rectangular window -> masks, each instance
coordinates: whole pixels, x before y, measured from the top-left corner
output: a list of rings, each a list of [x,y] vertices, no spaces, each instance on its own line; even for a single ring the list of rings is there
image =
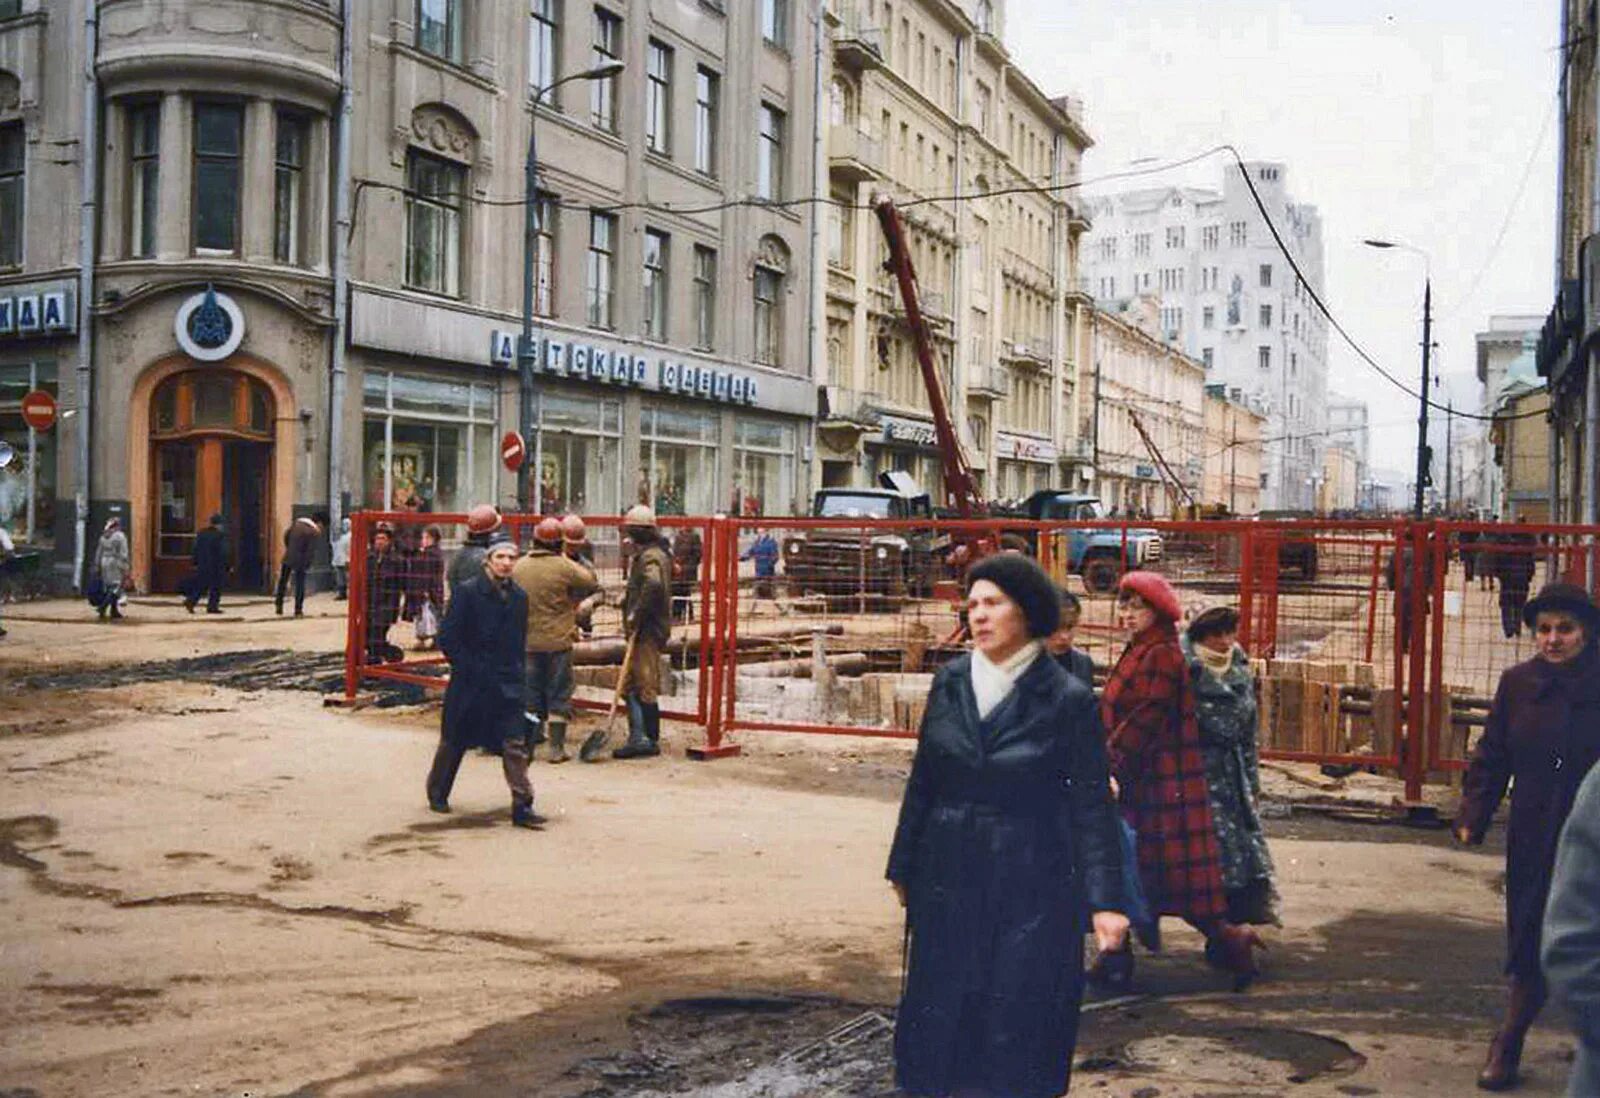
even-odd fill
[[[1202,349],[1202,360],[1205,367],[1209,370],[1214,367],[1214,349],[1210,347]]]
[[[19,543],[46,549],[54,545],[59,493],[57,479],[57,446],[63,430],[34,431],[22,418],[21,405],[23,397],[32,390],[42,390],[59,399],[56,366],[50,362],[0,364],[0,440],[8,444],[17,457],[0,471],[0,523]]]
[[[1211,306],[1205,306],[1202,311],[1202,327],[1207,330],[1213,329],[1215,320],[1215,308]]]
[[[669,292],[668,278],[669,260],[669,239],[667,233],[647,229],[644,235],[643,274],[644,307],[643,330],[645,338],[665,342],[668,337],[668,314]]]
[[[709,351],[714,345],[717,287],[717,254],[714,249],[701,245],[696,245],[694,251],[694,264],[695,322],[696,328],[695,347]]]
[[[622,47],[622,18],[602,8],[596,7],[594,11],[593,41],[591,62],[593,66],[600,66],[620,59]],[[597,128],[613,134],[618,130],[617,95],[617,76],[607,78],[591,81],[591,122]]]
[[[242,108],[232,104],[196,103],[194,112],[193,213],[193,247],[199,255],[235,255],[239,246],[240,208],[240,163],[243,122]]]
[[[304,174],[308,129],[308,122],[304,117],[287,112],[279,112],[276,117],[274,202],[274,258],[281,263],[299,266],[302,262],[302,213],[304,202]]]
[[[1259,286],[1262,288],[1270,288],[1272,284],[1273,267],[1269,264],[1262,264],[1259,268]]]
[[[1230,222],[1230,246],[1241,247],[1248,245],[1248,238],[1247,223],[1243,221]]]
[[[835,191],[832,196],[833,201],[828,208],[828,264],[845,271],[853,269],[854,233],[854,213],[852,196]]]
[[[548,90],[558,78],[557,0],[530,0],[529,49],[529,85],[532,92],[539,95],[539,101],[548,106],[554,106],[553,94]]]
[[[1150,253],[1151,243],[1151,234],[1147,233],[1139,233],[1134,235],[1133,248],[1133,253],[1135,257],[1148,257]]]
[[[716,509],[719,422],[715,413],[648,404],[641,408],[640,478],[637,487],[637,498],[652,505],[659,515],[709,514]]]
[[[757,197],[774,201],[781,199],[783,192],[783,151],[785,116],[783,111],[763,102],[760,107],[758,162]]]
[[[1202,228],[1202,248],[1210,252],[1218,249],[1220,242],[1220,225],[1209,225]]]
[[[709,176],[715,176],[717,172],[717,138],[719,114],[720,78],[716,73],[704,67],[697,67],[696,79],[695,144],[694,169]]]
[[[159,147],[160,103],[146,103],[130,107],[128,114],[128,145],[130,158],[127,205],[129,218],[128,254],[133,257],[150,257],[155,254],[159,201]]]
[[[534,311],[538,316],[554,316],[554,272],[556,268],[556,235],[557,198],[546,192],[537,192],[534,205],[535,225],[534,260]]]
[[[1261,370],[1271,370],[1271,348],[1268,346],[1258,346],[1258,365]]]
[[[1264,329],[1271,329],[1273,312],[1271,304],[1264,304],[1259,307],[1259,317],[1260,327]]]
[[[1182,249],[1185,245],[1185,229],[1181,226],[1169,226],[1166,230],[1166,247],[1170,249]]]
[[[532,461],[537,474],[539,510],[545,514],[609,514],[618,512],[621,486],[621,401],[538,393]]]
[[[754,358],[756,362],[773,366],[779,365],[780,359],[781,326],[779,315],[779,299],[781,291],[781,277],[778,272],[764,267],[756,267],[753,292],[754,304],[755,337]]]
[[[672,49],[652,39],[647,46],[646,146],[650,151],[667,156],[670,150],[671,84]]]
[[[457,64],[462,63],[464,55],[463,23],[465,0],[417,0],[416,9],[415,44],[417,49]]]
[[[735,465],[730,513],[738,516],[751,517],[766,515],[786,516],[792,513],[796,431],[794,425],[741,416],[735,422]]]
[[[788,0],[762,0],[762,31],[764,40],[769,44],[782,48],[787,48],[789,43],[788,34],[789,15],[788,10]]]
[[[460,512],[476,501],[496,498],[498,461],[495,385],[440,380],[408,374],[368,371],[363,378],[363,435],[362,496],[368,509],[392,510],[409,500],[420,500],[424,510]]]
[[[463,166],[412,149],[408,151],[407,170],[406,215],[407,240],[405,281],[408,286],[430,292],[453,296],[459,296],[463,224],[462,215],[466,172]]]
[[[591,213],[589,247],[587,265],[587,321],[590,327],[609,329],[614,327],[613,307],[615,263],[616,216],[608,214]]]

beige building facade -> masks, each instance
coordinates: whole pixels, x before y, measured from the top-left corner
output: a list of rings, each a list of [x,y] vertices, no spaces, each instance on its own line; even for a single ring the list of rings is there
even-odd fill
[[[1550,408],[1550,395],[1548,391],[1526,381],[1512,380],[1506,384],[1494,409],[1495,418],[1490,428],[1490,441],[1500,481],[1500,520],[1542,523],[1561,520],[1552,518],[1548,488],[1551,458],[1551,435],[1544,415]]]
[[[1203,480],[1198,502],[1210,512],[1220,509],[1231,515],[1248,516],[1259,512],[1261,505],[1261,484],[1266,416],[1231,397],[1226,386],[1208,383],[1204,391],[1204,444]]]
[[[902,211],[941,382],[958,433],[987,498],[1014,500],[1036,489],[1069,484],[1086,461],[1077,409],[1084,344],[1076,252],[1087,221],[1056,186],[1076,179],[1089,139],[1076,102],[1050,98],[1016,67],[1001,41],[1006,5],[988,0],[838,0],[829,6],[833,62],[828,91],[828,193],[833,200],[827,232],[824,320],[826,365],[818,426],[818,483],[826,487],[872,483],[883,470],[904,469],[940,498],[944,486],[925,389],[894,282],[881,268],[887,252],[870,200],[878,193],[892,194]]]
[[[1317,511],[1322,514],[1354,511],[1359,502],[1361,478],[1361,464],[1359,456],[1353,447],[1341,444],[1331,444],[1324,449],[1321,475],[1317,488]]]
[[[515,477],[500,464],[501,437],[519,429],[518,339],[522,298],[524,159],[536,118],[538,139],[531,454],[535,508],[612,514],[640,499],[667,513],[787,514],[805,507],[815,409],[811,204],[817,161],[814,8],[781,2],[652,4],[639,0],[514,5],[387,0],[345,5],[304,0],[168,0],[157,20],[140,0],[100,2],[95,36],[87,0],[24,0],[16,14],[0,13],[0,321],[23,301],[31,323],[0,334],[0,434],[24,459],[0,473],[0,518],[68,570],[110,513],[128,528],[139,588],[172,590],[210,513],[222,513],[230,531],[232,584],[257,590],[275,579],[283,529],[295,514],[368,508],[456,511],[483,500],[515,504]],[[66,417],[48,431],[29,431],[16,411],[23,391],[54,392]],[[78,213],[86,175],[92,189],[90,271],[80,263]],[[614,60],[626,69],[604,80],[567,79]],[[342,192],[350,207],[348,226],[336,225]]]

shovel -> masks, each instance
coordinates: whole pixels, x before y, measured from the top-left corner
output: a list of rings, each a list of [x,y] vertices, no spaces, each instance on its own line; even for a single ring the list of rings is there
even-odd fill
[[[605,724],[591,733],[585,740],[579,751],[579,759],[584,762],[593,762],[608,744],[614,724],[616,715],[629,668],[631,664],[637,633],[627,641],[618,675],[616,687]]]

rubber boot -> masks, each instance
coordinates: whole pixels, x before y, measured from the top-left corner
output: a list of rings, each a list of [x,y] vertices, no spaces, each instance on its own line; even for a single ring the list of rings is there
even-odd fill
[[[648,703],[643,706],[645,721],[645,733],[658,754],[660,749],[660,708],[658,703]]]
[[[552,718],[549,723],[548,728],[549,751],[547,761],[552,764],[557,764],[568,761],[570,757],[566,751],[565,744],[567,725],[565,721]]]
[[[1246,990],[1259,973],[1254,954],[1255,949],[1266,950],[1266,945],[1257,932],[1248,927],[1223,922],[1208,939],[1206,950],[1207,961],[1232,974],[1234,991]]]
[[[634,695],[627,698],[629,725],[629,736],[625,743],[613,751],[613,758],[621,760],[654,756],[659,754],[659,747],[648,735],[646,708]]]
[[[1514,1088],[1520,1081],[1519,1071],[1525,1036],[1544,1003],[1544,988],[1536,981],[1528,981],[1513,977],[1509,982],[1507,1012],[1503,1024],[1491,1042],[1487,1059],[1477,1079],[1477,1087],[1490,1091],[1502,1091]]]
[[[1085,977],[1090,984],[1100,990],[1112,994],[1120,995],[1129,993],[1132,989],[1135,963],[1131,946],[1125,944],[1121,949],[1101,952],[1086,972]]]

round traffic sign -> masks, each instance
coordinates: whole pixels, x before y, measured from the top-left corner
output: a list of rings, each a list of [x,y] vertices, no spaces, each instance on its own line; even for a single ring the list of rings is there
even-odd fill
[[[526,455],[526,447],[520,435],[516,432],[506,432],[501,441],[501,452],[503,463],[509,471],[516,472],[524,462]]]
[[[55,400],[47,391],[35,390],[26,394],[21,400],[21,414],[25,423],[35,431],[47,431],[55,424],[57,416],[57,408]]]

